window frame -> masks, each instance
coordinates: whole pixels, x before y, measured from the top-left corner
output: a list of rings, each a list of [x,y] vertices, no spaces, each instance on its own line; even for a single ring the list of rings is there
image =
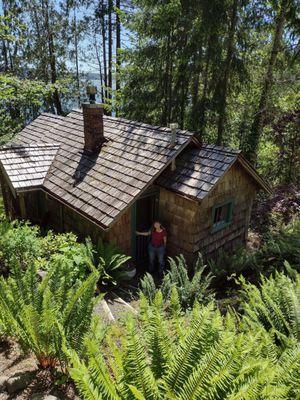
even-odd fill
[[[234,199],[227,199],[227,200],[221,203],[215,204],[212,208],[212,228],[211,232],[214,233],[219,231],[227,227],[232,223],[233,215]],[[221,207],[228,206],[226,205],[230,206],[228,208],[226,219],[227,220],[220,223],[217,225],[214,224],[215,214],[216,214],[216,210]]]

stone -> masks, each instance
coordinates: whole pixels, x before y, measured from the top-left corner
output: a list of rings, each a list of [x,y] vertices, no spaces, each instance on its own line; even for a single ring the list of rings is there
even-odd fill
[[[35,373],[31,371],[27,371],[25,372],[18,372],[13,376],[8,379],[7,378],[6,384],[7,392],[11,394],[22,390],[26,388],[34,377]]]
[[[2,392],[6,391],[6,385],[8,379],[10,379],[6,376],[2,376],[1,378],[0,376],[0,392]]]
[[[51,394],[38,393],[34,393],[30,398],[30,400],[61,400],[61,398]]]

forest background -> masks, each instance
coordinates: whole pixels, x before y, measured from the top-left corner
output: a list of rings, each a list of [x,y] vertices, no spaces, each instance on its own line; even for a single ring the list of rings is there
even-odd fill
[[[88,82],[98,84],[98,100],[106,105],[107,113],[157,125],[166,125],[175,121],[183,128],[200,132],[206,142],[241,148],[246,156],[270,182],[276,185],[296,184],[299,177],[300,163],[300,69],[299,44],[300,22],[299,15],[300,3],[295,0],[267,1],[259,0],[63,0],[2,0],[0,23],[0,131],[2,144],[42,111],[65,114],[86,99],[85,89]]]

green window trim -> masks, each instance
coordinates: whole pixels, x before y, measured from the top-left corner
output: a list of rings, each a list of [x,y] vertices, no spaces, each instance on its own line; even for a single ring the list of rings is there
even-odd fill
[[[232,222],[233,212],[234,202],[233,198],[226,201],[218,204],[217,204],[212,207],[212,228],[211,232],[214,233],[219,231],[229,226]],[[217,209],[219,209],[226,206],[227,207],[227,211],[225,220],[221,221],[218,223],[214,223],[216,215]]]

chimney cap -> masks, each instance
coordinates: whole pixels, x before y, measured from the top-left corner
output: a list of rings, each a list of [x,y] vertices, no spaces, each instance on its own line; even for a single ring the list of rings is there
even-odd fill
[[[88,85],[86,89],[86,92],[89,98],[90,103],[93,104],[96,102],[96,98],[97,90],[96,86],[90,85]]]
[[[93,95],[97,94],[97,87],[93,85],[89,85],[86,87],[86,91],[87,95]]]
[[[170,123],[169,126],[171,130],[179,129],[178,128],[178,123]]]

